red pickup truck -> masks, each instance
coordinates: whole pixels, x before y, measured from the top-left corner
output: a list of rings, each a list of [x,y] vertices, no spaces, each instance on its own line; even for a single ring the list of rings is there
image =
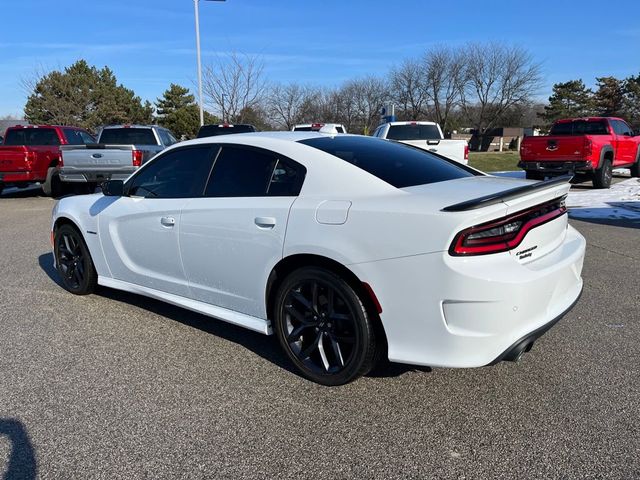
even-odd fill
[[[640,177],[640,136],[635,134],[625,121],[619,118],[605,117],[589,117],[587,118],[563,119],[554,123],[548,136],[528,136],[523,139],[520,150],[520,161],[518,166],[526,171],[526,178],[542,180],[546,176],[562,175],[569,173],[584,173],[592,176],[594,188],[610,188],[613,168],[629,167],[633,177]]]
[[[41,182],[44,195],[60,196],[61,192],[61,184],[58,173],[61,145],[76,144],[80,145],[95,143],[94,137],[85,130],[75,127],[42,125],[44,126],[17,126],[8,128],[4,137],[4,141],[0,146],[0,194],[5,186],[25,187],[36,182]]]

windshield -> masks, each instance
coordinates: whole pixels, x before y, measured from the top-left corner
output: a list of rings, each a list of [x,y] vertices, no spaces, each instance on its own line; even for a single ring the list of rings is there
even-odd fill
[[[609,135],[606,120],[594,120],[590,121],[586,120],[575,120],[577,121],[564,122],[560,122],[553,125],[550,132],[551,135]]]
[[[158,142],[151,128],[135,128],[123,127],[121,128],[108,128],[103,130],[100,136],[100,143],[104,144],[123,145],[158,145]]]
[[[448,161],[423,150],[399,143],[371,137],[353,136],[336,136],[307,139],[299,142],[330,154],[354,165],[390,184],[397,188],[401,188],[473,176],[476,174],[453,161]]]
[[[387,136],[388,139],[397,140],[440,140],[442,139],[437,125],[432,125],[409,124],[407,125],[394,125],[390,126]]]

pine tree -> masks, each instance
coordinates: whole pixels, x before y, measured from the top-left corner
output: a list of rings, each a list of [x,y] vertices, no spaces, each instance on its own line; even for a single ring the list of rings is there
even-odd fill
[[[24,109],[26,119],[35,124],[49,124],[72,125],[94,130],[101,125],[119,123],[152,123],[153,107],[148,101],[144,103],[133,91],[117,83],[115,75],[108,67],[98,70],[95,66],[91,66],[84,60],[80,60],[61,71],[52,71],[36,80],[32,93],[28,98]]]
[[[637,76],[631,76],[624,80],[624,100],[623,117],[636,131],[640,131],[640,74]]]
[[[600,77],[596,78],[598,89],[594,95],[594,99],[596,114],[602,116],[606,116],[619,117],[623,115],[624,107],[624,91],[623,82],[614,77]]]
[[[553,92],[549,99],[549,104],[544,107],[544,112],[540,115],[546,122],[551,123],[559,119],[564,118],[580,117],[587,116],[593,113],[593,92],[587,88],[581,79],[579,79],[553,85]]]
[[[158,117],[158,123],[172,131],[177,138],[185,137],[188,138],[194,138],[199,128],[199,109],[196,103],[193,95],[189,93],[189,89],[176,84],[171,83],[169,88],[164,92],[162,98],[156,99],[156,106]],[[205,123],[213,123],[219,121],[208,112],[204,112]]]

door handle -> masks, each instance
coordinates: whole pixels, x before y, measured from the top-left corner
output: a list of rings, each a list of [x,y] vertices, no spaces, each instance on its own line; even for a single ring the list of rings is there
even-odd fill
[[[254,223],[260,228],[266,229],[270,229],[274,227],[276,223],[276,222],[275,218],[271,217],[257,217],[254,219]]]
[[[163,226],[168,227],[174,227],[176,222],[174,217],[161,217],[160,222]]]

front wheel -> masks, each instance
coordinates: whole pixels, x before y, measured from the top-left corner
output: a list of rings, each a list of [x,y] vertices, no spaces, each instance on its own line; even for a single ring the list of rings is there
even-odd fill
[[[374,365],[376,350],[376,340],[373,326],[366,309],[356,291],[342,278],[330,271],[315,267],[306,267],[295,271],[285,278],[277,293],[274,316],[274,329],[280,343],[286,354],[302,374],[307,378],[322,385],[333,386],[345,384],[369,372]]]
[[[57,270],[61,278],[64,288],[70,292],[79,295],[85,295],[93,292],[97,284],[97,274],[88,249],[81,235],[76,228],[68,224],[60,226],[56,231],[54,238],[54,252]]]
[[[593,184],[594,188],[603,189],[610,188],[611,183],[612,179],[612,164],[610,159],[604,159],[600,168],[594,171]]]

